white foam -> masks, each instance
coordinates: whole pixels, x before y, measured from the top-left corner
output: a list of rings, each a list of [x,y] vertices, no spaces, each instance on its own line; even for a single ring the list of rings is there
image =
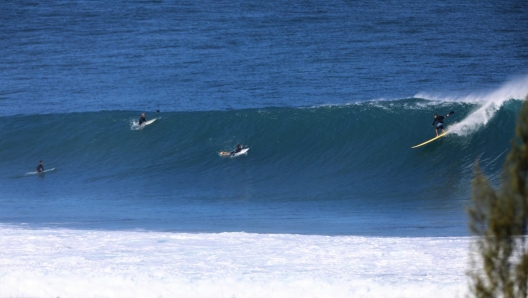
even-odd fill
[[[154,232],[92,231],[57,229],[28,230],[10,226],[0,226],[0,292],[2,297],[304,297],[463,297],[466,292],[466,270],[469,239],[464,237],[448,238],[379,238],[348,236],[311,236],[280,234],[257,234],[239,233],[197,234]]]
[[[139,130],[143,127],[140,125],[139,126],[139,122],[135,120],[131,120],[129,121],[131,130]]]
[[[414,96],[417,97],[432,100],[436,103],[455,102],[477,103],[479,106],[463,120],[450,126],[446,129],[451,133],[463,136],[474,132],[487,124],[506,101],[513,99],[522,100],[528,95],[528,76],[519,77],[507,83],[495,90],[484,92],[475,92],[468,95],[450,95],[446,96],[438,95],[434,95],[423,93]]]

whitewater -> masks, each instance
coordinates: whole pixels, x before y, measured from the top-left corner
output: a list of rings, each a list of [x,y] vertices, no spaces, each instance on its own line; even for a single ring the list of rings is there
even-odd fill
[[[337,237],[278,234],[227,233],[167,233],[140,231],[97,231],[54,229],[31,230],[3,225],[0,229],[0,246],[2,250],[0,257],[0,297],[7,297],[258,297],[463,297],[465,293],[465,271],[467,265],[469,238],[463,237],[428,238],[387,238],[344,236]]]

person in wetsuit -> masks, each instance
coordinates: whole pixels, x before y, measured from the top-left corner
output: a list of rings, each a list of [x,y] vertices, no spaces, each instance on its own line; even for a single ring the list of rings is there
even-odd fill
[[[443,121],[445,118],[445,117],[435,114],[434,116],[434,120],[432,124],[433,128],[434,126],[434,124],[437,123],[436,128],[436,134],[438,137],[438,132],[441,128],[442,132],[444,132]],[[455,112],[452,111],[445,116],[448,117]]]
[[[230,156],[234,156],[234,155],[242,150],[242,145],[240,144],[238,144],[236,149],[230,153]]]
[[[146,120],[145,113],[142,113],[141,117],[139,119],[139,125],[141,125],[146,122]]]
[[[41,159],[36,169],[36,172],[40,173],[44,171],[43,162]]]

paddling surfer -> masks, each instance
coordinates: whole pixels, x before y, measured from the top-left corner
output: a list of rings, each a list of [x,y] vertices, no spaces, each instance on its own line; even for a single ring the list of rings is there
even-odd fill
[[[450,115],[454,114],[454,111],[452,111],[445,116],[445,117],[434,114],[434,120],[432,124],[432,125],[434,128],[434,124],[437,123],[436,128],[436,134],[438,137],[438,131],[441,130],[443,134],[444,130],[443,122],[445,118],[450,116]]]
[[[246,150],[248,149],[243,149],[241,144],[238,144],[235,150],[230,152],[224,151],[219,152],[219,155],[221,156],[225,156],[234,157],[238,152],[239,154],[242,150]]]
[[[44,171],[43,162],[41,159],[36,169],[36,172],[39,173],[43,172]]]
[[[142,113],[141,117],[139,119],[139,125],[141,125],[146,122],[146,120],[145,113]]]

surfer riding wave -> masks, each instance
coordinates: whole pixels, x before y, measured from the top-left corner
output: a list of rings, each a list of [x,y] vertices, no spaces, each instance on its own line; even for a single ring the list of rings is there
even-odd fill
[[[436,136],[438,136],[438,131],[441,130],[443,134],[444,130],[444,128],[443,123],[444,119],[448,117],[453,114],[454,114],[454,111],[451,111],[444,117],[437,114],[434,114],[434,120],[432,124],[433,128],[436,122],[437,124],[435,129],[436,131]]]

